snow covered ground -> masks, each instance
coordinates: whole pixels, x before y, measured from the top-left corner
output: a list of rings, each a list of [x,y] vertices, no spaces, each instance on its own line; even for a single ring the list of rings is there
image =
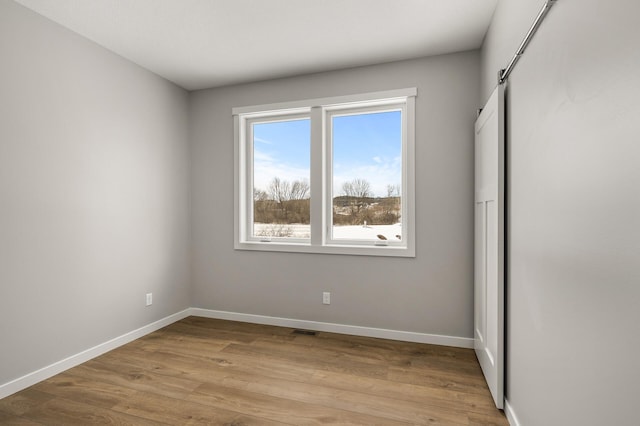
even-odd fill
[[[401,235],[402,230],[400,223],[392,225],[381,225],[365,226],[361,225],[341,226],[335,226],[333,229],[333,239],[368,240],[372,240],[376,241],[380,240],[377,235],[384,235],[388,241],[400,241],[395,235]],[[259,236],[280,236],[292,238],[310,238],[310,225],[298,224],[277,225],[256,223],[254,226],[254,235]]]

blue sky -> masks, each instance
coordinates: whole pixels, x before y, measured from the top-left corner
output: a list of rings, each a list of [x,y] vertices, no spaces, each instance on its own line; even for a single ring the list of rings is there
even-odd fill
[[[304,179],[309,182],[310,158],[310,119],[253,124],[254,140],[254,187],[265,191],[274,177],[279,177],[290,182]]]
[[[401,180],[401,114],[398,110],[387,112],[340,116],[333,116],[334,148],[333,156],[334,172],[334,196],[340,195],[343,182],[359,178],[369,181],[374,195],[385,196],[387,184],[399,185]],[[310,121],[306,119],[281,122],[254,124],[254,186],[264,190],[275,175],[285,180],[309,179],[310,149]]]

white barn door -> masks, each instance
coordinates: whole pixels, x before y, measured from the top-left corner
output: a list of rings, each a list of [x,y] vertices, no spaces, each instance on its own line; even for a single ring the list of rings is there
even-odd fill
[[[494,91],[475,123],[475,256],[474,279],[474,343],[475,351],[496,406],[502,410],[504,403],[504,236],[504,85],[499,85]]]

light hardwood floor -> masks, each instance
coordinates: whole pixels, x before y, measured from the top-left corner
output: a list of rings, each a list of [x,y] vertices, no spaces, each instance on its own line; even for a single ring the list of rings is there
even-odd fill
[[[161,424],[178,425],[214,424],[226,425],[323,424],[396,425],[400,424],[507,425],[504,414],[495,408],[472,350],[343,335],[321,332],[314,336],[295,334],[293,329],[193,317],[189,317],[40,383],[0,401],[0,424],[19,425]]]

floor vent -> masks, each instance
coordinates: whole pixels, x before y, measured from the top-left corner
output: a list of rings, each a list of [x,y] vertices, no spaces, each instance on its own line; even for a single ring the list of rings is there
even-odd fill
[[[296,329],[291,333],[295,334],[304,335],[315,336],[317,333],[314,331],[308,330]]]

